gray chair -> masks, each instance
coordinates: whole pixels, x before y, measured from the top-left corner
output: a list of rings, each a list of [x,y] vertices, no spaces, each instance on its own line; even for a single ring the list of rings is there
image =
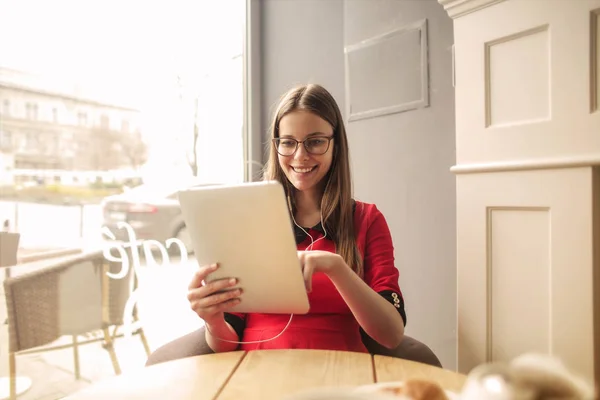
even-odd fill
[[[56,350],[68,347],[73,349],[75,379],[80,379],[79,355],[78,346],[95,342],[102,342],[110,357],[115,373],[120,375],[121,371],[113,341],[122,334],[117,335],[117,328],[122,327],[126,302],[137,285],[135,274],[131,268],[123,279],[111,279],[106,272],[117,273],[121,270],[121,264],[106,261],[102,253],[98,251],[51,262],[41,268],[12,276],[4,281],[8,319],[9,341],[10,399],[16,399],[16,391],[14,379],[16,375],[16,359],[18,355]],[[142,328],[137,326],[134,334],[138,334],[148,356],[150,350]],[[71,343],[57,346],[56,341],[65,336],[71,337]],[[134,326],[138,325],[137,310],[133,309]],[[88,338],[98,332],[102,332],[100,338]],[[19,270],[27,270],[27,265],[21,265]],[[114,330],[112,334],[108,331],[112,326]],[[79,340],[82,336],[89,339]]]
[[[202,328],[172,341],[156,349],[149,357],[146,364],[148,366],[178,359],[214,353],[205,341],[205,330]],[[363,342],[371,354],[389,356],[418,362],[442,368],[441,362],[429,347],[415,339],[406,335],[401,343],[396,349],[388,349],[376,342],[365,334],[363,334]]]

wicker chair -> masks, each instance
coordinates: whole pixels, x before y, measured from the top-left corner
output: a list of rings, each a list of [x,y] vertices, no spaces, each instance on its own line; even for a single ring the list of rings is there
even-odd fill
[[[104,258],[102,252],[98,251],[73,257],[47,266],[37,270],[8,278],[4,282],[8,318],[9,348],[10,399],[16,399],[15,375],[16,376],[16,355],[42,352],[73,347],[75,378],[80,379],[80,373],[78,346],[101,341],[109,353],[115,373],[119,375],[121,370],[113,344],[114,339],[123,335],[117,335],[117,329],[123,325],[123,316],[126,303],[132,292],[137,286],[137,280],[132,267],[123,279],[111,279],[106,272],[117,274],[121,269],[120,263],[110,262]],[[141,327],[137,327],[133,334],[138,334],[148,356],[151,352]],[[62,345],[51,345],[62,336],[72,336],[72,344]],[[79,336],[87,336],[100,331],[104,334],[100,337],[79,341]],[[133,310],[134,326],[138,325],[137,310]],[[108,330],[114,326],[113,334]]]

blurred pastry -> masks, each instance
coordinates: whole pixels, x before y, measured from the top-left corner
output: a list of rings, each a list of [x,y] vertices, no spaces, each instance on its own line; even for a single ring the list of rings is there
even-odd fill
[[[449,400],[443,389],[436,383],[431,381],[416,379],[412,379],[406,381],[400,385],[393,387],[385,387],[379,390],[387,394],[391,394],[404,400]]]

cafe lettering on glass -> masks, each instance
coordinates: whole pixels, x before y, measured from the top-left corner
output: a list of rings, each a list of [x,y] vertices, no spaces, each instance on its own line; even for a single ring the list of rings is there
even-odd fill
[[[102,234],[112,241],[108,245],[104,247],[103,254],[106,260],[113,262],[120,262],[122,267],[118,274],[114,274],[108,273],[108,276],[114,279],[120,279],[128,275],[130,265],[130,261],[125,248],[132,248],[131,256],[132,258],[131,262],[136,273],[141,264],[139,254],[136,250],[139,245],[135,232],[131,225],[126,222],[122,221],[117,223],[117,229],[125,229],[127,232],[128,241],[122,242],[116,241],[116,237],[108,227],[102,227]],[[187,258],[188,252],[183,242],[177,238],[169,238],[164,244],[156,240],[144,240],[141,244],[148,265],[157,264],[152,251],[153,246],[161,252],[162,266],[170,265],[170,260],[168,250],[174,244],[178,244],[180,251],[180,263],[184,264],[187,263]],[[116,258],[110,250],[115,249],[119,254],[119,258]]]
[[[112,231],[107,227],[102,227],[102,234],[112,241],[103,249],[103,256],[107,261],[121,263],[121,268],[119,272],[114,274],[107,270],[107,276],[113,279],[121,279],[127,276],[131,267],[133,267],[136,278],[141,267],[140,255],[137,249],[140,244],[138,243],[134,229],[127,223],[122,221],[117,223],[117,229],[126,229],[127,233],[128,241],[124,242],[118,242]],[[180,263],[185,264],[188,260],[187,256],[188,252],[184,244],[180,239],[174,238],[165,240],[165,244],[155,240],[144,240],[141,244],[147,265],[158,265],[155,259],[152,251],[153,247],[158,249],[161,254],[162,266],[166,266],[171,265],[168,250],[173,244],[178,244],[180,251]],[[124,336],[127,338],[131,337],[133,328],[133,311],[139,297],[139,288],[136,288],[131,294],[125,305],[123,320]],[[127,253],[126,248],[131,248],[131,261]],[[119,256],[117,258],[112,252],[113,249],[117,251]]]

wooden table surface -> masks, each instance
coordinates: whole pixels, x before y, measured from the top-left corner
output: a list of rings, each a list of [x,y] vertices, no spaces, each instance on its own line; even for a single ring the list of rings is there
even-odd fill
[[[379,382],[400,381],[410,378],[426,378],[436,382],[446,389],[459,392],[467,376],[447,370],[401,359],[360,353],[320,350],[259,350],[248,352],[242,351],[198,356],[155,365],[97,383],[63,400],[118,399],[181,399],[206,400],[247,399],[278,400],[295,392],[323,387],[350,387]]]

